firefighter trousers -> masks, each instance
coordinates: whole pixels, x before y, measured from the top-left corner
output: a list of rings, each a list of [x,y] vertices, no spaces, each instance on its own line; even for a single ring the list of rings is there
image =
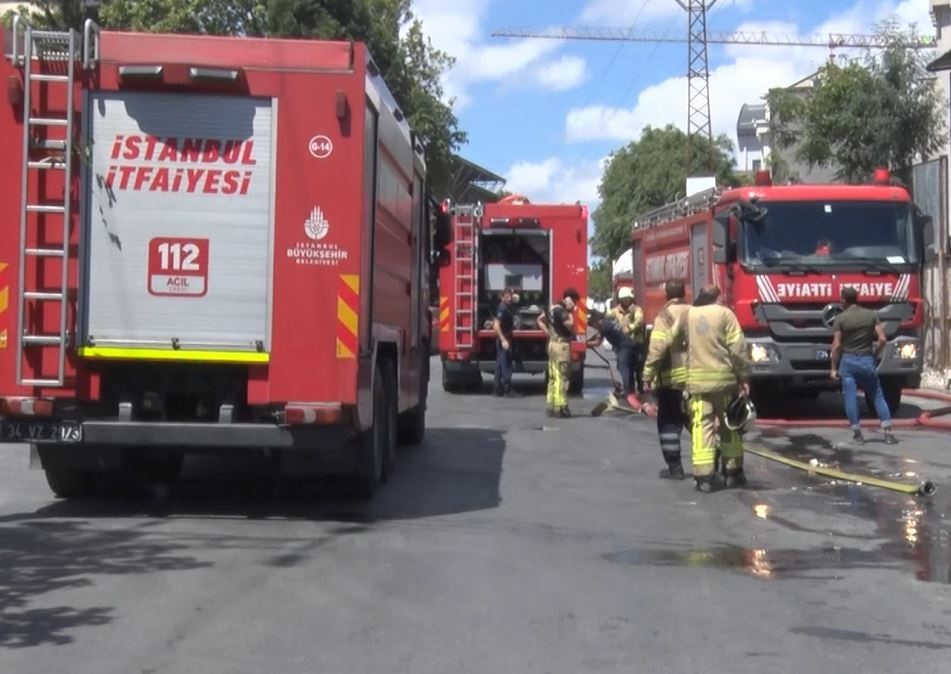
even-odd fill
[[[570,344],[566,341],[550,340],[548,344],[548,378],[546,402],[547,408],[555,411],[567,408],[568,404],[568,394],[570,374]]]
[[[657,427],[660,445],[664,460],[669,465],[679,465],[681,461],[681,436],[684,426],[683,393],[680,389],[664,388],[659,388],[655,391],[657,406]]]
[[[689,401],[693,471],[695,477],[704,477],[714,473],[718,445],[723,461],[723,468],[728,471],[740,470],[743,465],[743,449],[741,436],[737,432],[729,430],[723,422],[727,408],[734,395],[734,390],[691,394]]]

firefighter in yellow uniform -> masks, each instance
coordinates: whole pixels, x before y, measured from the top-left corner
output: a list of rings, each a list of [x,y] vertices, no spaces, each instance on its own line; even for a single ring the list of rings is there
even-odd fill
[[[689,412],[692,438],[693,470],[697,491],[709,493],[722,486],[732,487],[746,484],[743,469],[743,448],[741,435],[727,427],[725,416],[728,406],[739,393],[749,395],[749,361],[746,342],[737,318],[731,310],[719,303],[720,290],[712,286],[702,290],[699,300],[676,320],[668,338],[670,344],[686,343],[687,367],[685,386],[689,396]],[[718,442],[722,461],[723,476],[716,473],[716,457]]]
[[[636,392],[641,395],[644,391],[643,378],[643,373],[645,358],[645,343],[646,323],[642,308],[636,304],[632,288],[624,287],[618,291],[618,305],[613,308],[610,313],[611,318],[621,327],[622,332],[630,336],[634,344],[633,358],[634,376],[636,383]]]
[[[654,319],[643,376],[646,384],[654,393],[657,406],[657,427],[662,455],[668,467],[659,472],[662,479],[683,480],[685,475],[681,459],[681,436],[684,426],[683,393],[687,376],[685,345],[669,343],[669,334],[675,323],[688,309],[689,305],[684,302],[685,288],[683,281],[672,280],[665,283],[666,304]]]
[[[546,403],[548,416],[566,418],[572,416],[568,407],[568,395],[570,375],[570,346],[575,334],[573,313],[580,299],[580,294],[570,287],[564,291],[562,301],[553,305],[547,314],[540,316],[538,322],[540,327],[548,337],[548,377]]]

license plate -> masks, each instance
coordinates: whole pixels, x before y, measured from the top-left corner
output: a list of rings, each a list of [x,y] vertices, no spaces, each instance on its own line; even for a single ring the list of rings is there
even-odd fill
[[[82,441],[82,428],[79,424],[59,422],[43,422],[3,421],[0,425],[0,440],[8,442],[40,442],[63,443],[76,443]]]
[[[830,356],[830,351],[828,350],[821,349],[816,351],[816,359],[823,361],[829,360]]]

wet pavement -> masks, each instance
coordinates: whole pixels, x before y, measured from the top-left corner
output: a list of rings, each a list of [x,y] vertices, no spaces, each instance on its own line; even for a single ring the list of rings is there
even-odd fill
[[[397,474],[370,505],[346,500],[331,483],[275,481],[264,461],[231,457],[192,461],[168,504],[137,496],[72,503],[51,499],[41,473],[28,470],[24,450],[0,447],[0,673],[171,672],[361,673],[534,672],[890,672],[912,668],[947,671],[951,645],[951,434],[901,429],[897,446],[885,445],[870,431],[866,445],[852,445],[847,428],[763,428],[756,441],[790,458],[910,483],[933,479],[938,492],[925,498],[827,479],[753,456],[747,457],[749,487],[703,496],[684,483],[657,480],[660,460],[653,420],[633,415],[585,416],[611,388],[605,371],[591,368],[586,396],[571,401],[576,419],[545,419],[540,379],[519,380],[524,399],[432,393],[429,437],[422,447],[402,452]],[[838,417],[842,405],[831,395],[809,402],[784,401],[790,414]],[[912,418],[920,411],[909,403],[898,416]]]

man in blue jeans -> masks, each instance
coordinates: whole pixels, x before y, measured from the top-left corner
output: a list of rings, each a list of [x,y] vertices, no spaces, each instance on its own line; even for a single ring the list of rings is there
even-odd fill
[[[494,396],[518,397],[512,389],[512,378],[514,362],[513,345],[514,317],[512,306],[514,295],[514,289],[506,288],[503,292],[493,322],[493,328],[496,334],[496,365],[494,377]]]
[[[860,425],[857,390],[860,386],[873,401],[887,444],[896,444],[897,440],[892,433],[892,420],[877,373],[876,361],[887,342],[885,331],[875,311],[858,306],[858,291],[852,287],[844,287],[841,293],[845,309],[833,322],[833,341],[831,357],[831,377],[835,380],[841,380],[846,413],[852,429],[854,442],[863,443],[864,439]]]

